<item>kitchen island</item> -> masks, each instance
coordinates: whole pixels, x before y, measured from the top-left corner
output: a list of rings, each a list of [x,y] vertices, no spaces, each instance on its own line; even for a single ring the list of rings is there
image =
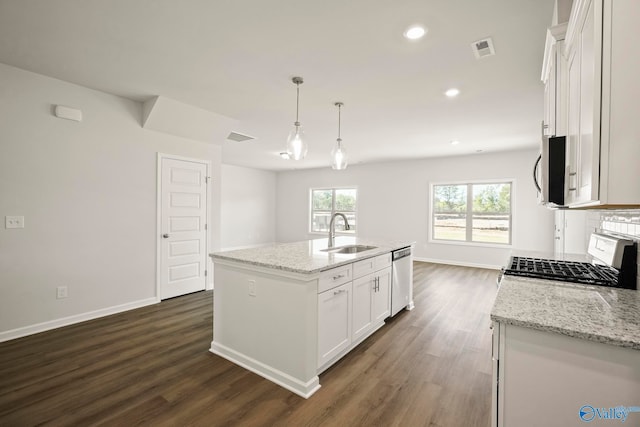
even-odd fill
[[[317,376],[382,326],[390,313],[392,269],[391,251],[411,246],[413,242],[370,240],[348,237],[337,237],[333,248],[328,248],[326,239],[280,244],[211,254],[214,264],[214,331],[210,351],[262,376],[305,398],[310,396],[321,387]],[[411,292],[405,307],[414,308]]]
[[[555,281],[504,276],[491,313],[493,324],[493,426],[530,425],[562,426],[581,425],[586,421],[600,426],[610,420],[627,421],[624,425],[640,425],[640,396],[640,293],[634,290],[575,284]]]

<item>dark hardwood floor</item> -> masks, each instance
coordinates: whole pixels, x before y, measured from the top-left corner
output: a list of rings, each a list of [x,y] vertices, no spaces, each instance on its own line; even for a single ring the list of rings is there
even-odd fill
[[[321,388],[308,401],[207,351],[212,335],[212,292],[202,292],[166,301],[159,304],[18,339],[0,344],[0,426],[64,425],[249,426],[488,426],[490,421],[491,339],[489,314],[496,292],[496,271],[416,262],[414,266],[414,311],[402,312],[339,362],[320,376]]]

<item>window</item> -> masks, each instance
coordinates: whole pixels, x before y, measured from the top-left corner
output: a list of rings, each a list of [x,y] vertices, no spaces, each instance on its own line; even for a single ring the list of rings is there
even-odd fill
[[[511,245],[512,239],[512,208],[511,204],[513,182],[501,182],[470,183],[456,184],[435,184],[431,185],[432,213],[431,237],[435,240],[497,244]]]
[[[343,231],[343,220],[340,216],[336,220],[337,225],[336,228],[336,233],[354,234],[357,226],[356,217],[356,210],[357,190],[354,188],[331,188],[327,189],[311,189],[311,224],[310,231],[319,233],[324,232],[328,232],[331,219],[334,213],[338,212],[342,213],[347,217],[350,227],[349,231]]]

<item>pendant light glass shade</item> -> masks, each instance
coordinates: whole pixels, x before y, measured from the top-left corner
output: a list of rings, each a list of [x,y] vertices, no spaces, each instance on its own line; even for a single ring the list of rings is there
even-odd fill
[[[297,86],[296,109],[296,120],[293,129],[291,130],[287,139],[287,145],[286,150],[289,155],[289,158],[295,160],[301,160],[306,156],[308,148],[304,136],[304,132],[301,126],[298,118],[299,110],[299,85],[303,83],[303,79],[300,77],[295,77],[291,80]]]
[[[346,150],[342,144],[342,140],[340,136],[340,129],[341,125],[340,118],[340,110],[343,105],[344,104],[340,102],[336,102],[335,104],[338,108],[339,111],[338,116],[338,137],[335,145],[331,152],[331,163],[332,169],[337,170],[343,170],[347,168],[348,162],[348,158]]]
[[[296,124],[292,129],[289,134],[287,141],[287,153],[289,154],[289,158],[295,160],[301,160],[306,156],[308,148],[304,136],[304,131],[297,121]]]

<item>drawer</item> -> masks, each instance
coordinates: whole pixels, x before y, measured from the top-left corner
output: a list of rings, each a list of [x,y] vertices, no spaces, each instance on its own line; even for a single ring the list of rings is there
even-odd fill
[[[390,252],[385,254],[375,257],[375,271],[380,270],[385,268],[391,266],[392,260],[392,255]]]
[[[358,278],[364,276],[373,272],[376,270],[376,263],[375,265],[376,256],[371,258],[366,259],[353,263],[353,279]]]
[[[321,272],[319,279],[318,288],[318,294],[328,290],[352,280],[352,265],[350,264],[344,266]]]

